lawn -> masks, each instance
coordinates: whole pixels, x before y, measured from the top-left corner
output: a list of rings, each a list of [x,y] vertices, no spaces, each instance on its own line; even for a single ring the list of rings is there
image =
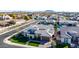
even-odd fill
[[[63,47],[66,48],[68,48],[68,46]]]
[[[24,45],[26,45],[26,44],[28,45],[38,47],[40,43],[38,42],[29,42],[28,41],[30,40],[26,40],[29,38],[26,38],[22,35],[18,34],[20,35],[14,36],[9,40],[12,42]],[[27,43],[27,42],[29,43],[28,44]]]
[[[29,42],[28,45],[37,47],[41,44],[40,43],[36,42]]]
[[[10,40],[10,41],[15,43],[24,44],[22,45],[26,44],[27,41],[22,41],[21,39],[14,37],[13,36]]]
[[[21,42],[20,42],[17,40],[11,39],[11,42],[22,44],[24,45],[25,44],[27,43]]]
[[[57,44],[56,47],[57,48],[69,48],[71,46],[69,44],[65,43],[61,44]]]

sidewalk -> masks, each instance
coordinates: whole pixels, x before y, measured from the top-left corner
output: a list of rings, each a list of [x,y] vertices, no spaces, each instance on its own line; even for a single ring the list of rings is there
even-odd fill
[[[37,47],[27,45],[17,44],[19,43],[14,43],[8,40],[11,38],[11,37],[22,31],[22,30],[18,32],[13,34],[13,35],[10,36],[4,39],[3,42],[10,45],[18,46],[28,48],[39,48]],[[22,26],[20,26],[12,30],[16,30],[18,28],[22,27],[26,25],[30,25],[28,24],[36,22],[36,21],[31,20],[33,21],[28,21],[28,23]],[[23,28],[23,30],[24,30],[24,29]]]
[[[22,25],[24,25],[30,22],[33,22],[35,20],[29,20],[24,23],[17,25],[19,24],[17,24],[10,26],[3,28],[0,30],[0,35],[5,34],[3,33],[9,32],[9,31]]]
[[[17,34],[22,31],[22,30],[18,32],[4,39],[3,42],[10,45],[18,46],[28,48],[39,48],[37,47],[27,45],[17,44],[19,43],[14,43],[8,40],[11,38],[11,37]],[[29,25],[28,23],[27,25]],[[16,27],[16,29],[17,29],[17,28]],[[24,30],[24,29],[23,28],[23,30]]]
[[[10,36],[6,38],[3,42],[10,45],[18,46],[26,48],[38,48],[36,47],[27,45],[17,44],[19,43],[14,43],[8,40],[9,39],[13,36]]]

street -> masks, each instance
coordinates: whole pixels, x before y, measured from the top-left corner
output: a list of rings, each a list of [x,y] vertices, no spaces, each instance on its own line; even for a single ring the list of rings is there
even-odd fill
[[[37,23],[35,22],[33,23],[31,23],[22,27],[18,28],[20,29],[15,29],[11,31],[4,34],[0,35],[0,48],[24,48],[22,47],[11,45],[5,44],[3,41],[5,38],[17,32],[17,30],[20,31],[23,29],[24,29],[30,25]]]

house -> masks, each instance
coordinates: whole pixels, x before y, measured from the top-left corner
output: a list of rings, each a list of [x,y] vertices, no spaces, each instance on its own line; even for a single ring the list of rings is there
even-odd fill
[[[72,38],[72,39],[71,43],[78,44],[79,44],[79,33],[76,31],[71,31],[66,33],[69,34]]]
[[[50,20],[52,20],[56,18],[52,16],[51,16],[47,18]]]
[[[1,16],[0,17],[0,26],[3,27],[9,26],[14,24],[17,23],[13,20],[11,19],[13,18],[8,15],[3,15]]]
[[[61,42],[62,43],[67,43],[71,45],[73,44],[74,45],[78,46],[79,44],[79,27],[63,27],[63,29],[62,27],[60,31],[61,33],[61,38],[59,39]]]
[[[53,25],[46,25],[40,24],[42,25],[37,24],[35,25],[33,25],[29,27],[22,31],[22,34],[26,37],[28,37],[29,41],[40,42],[42,44],[46,43],[47,42],[51,40],[49,39],[53,36],[51,35],[54,35],[54,30]]]
[[[56,14],[53,14],[47,18],[50,20],[56,20],[57,16]]]
[[[72,37],[65,32],[63,36],[63,34],[60,35],[62,36],[58,39],[62,42],[60,43],[66,43],[71,44],[71,39]]]
[[[76,20],[79,21],[79,15]]]
[[[8,15],[2,15],[1,17],[0,15],[0,20],[11,20],[13,18]]]
[[[75,26],[79,23],[77,21],[67,20],[61,20],[63,19],[59,20],[59,24],[62,25],[73,26]]]
[[[45,16],[38,16],[38,20],[47,20],[47,17]]]
[[[34,18],[32,19],[41,20],[47,20],[47,17],[45,16],[41,16],[38,14],[36,15],[31,16]]]
[[[55,21],[56,20],[46,20],[38,22],[38,24],[50,25],[54,25]]]

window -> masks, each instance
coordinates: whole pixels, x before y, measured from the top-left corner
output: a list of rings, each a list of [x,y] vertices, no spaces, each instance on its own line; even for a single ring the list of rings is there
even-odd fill
[[[64,38],[64,43],[68,43],[68,38]]]

